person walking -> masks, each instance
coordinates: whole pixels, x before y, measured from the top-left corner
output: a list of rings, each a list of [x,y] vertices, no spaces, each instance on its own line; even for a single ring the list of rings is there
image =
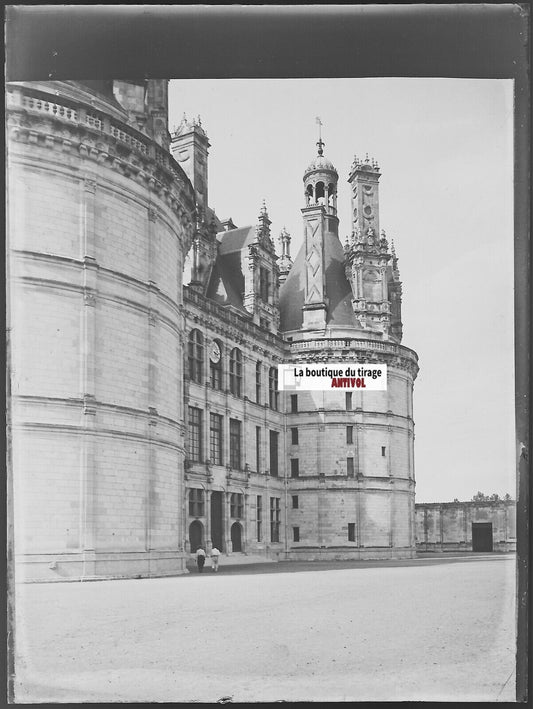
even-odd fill
[[[196,552],[196,559],[198,568],[198,572],[200,573],[204,570],[203,569],[205,562],[206,554],[202,547],[199,547]]]
[[[213,547],[211,551],[212,568],[214,572],[218,571],[220,551],[215,547]]]

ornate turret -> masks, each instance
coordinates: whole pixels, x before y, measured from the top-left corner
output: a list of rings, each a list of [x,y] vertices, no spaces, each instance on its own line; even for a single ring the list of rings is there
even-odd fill
[[[200,116],[189,121],[184,113],[181,123],[173,132],[171,136],[171,150],[173,155],[188,176],[195,190],[198,214],[200,222],[207,218],[208,198],[208,150],[210,146],[208,137],[202,125]]]
[[[290,254],[290,246],[291,238],[289,232],[288,233],[284,226],[278,238],[278,239],[281,244],[282,252],[278,265],[279,269],[279,284],[284,283],[293,264]]]
[[[242,252],[242,271],[244,275],[244,288],[243,305],[253,316],[254,322],[268,329],[279,330],[279,270],[274,245],[271,238],[270,226],[271,222],[269,218],[265,202],[263,201],[255,231],[255,237]]]
[[[362,328],[371,332],[381,333],[383,339],[392,338],[399,342],[401,338],[401,287],[395,254],[389,253],[388,241],[384,231],[379,232],[379,207],[378,184],[380,175],[378,163],[373,159],[369,161],[368,153],[364,162],[355,157],[350,172],[349,181],[352,186],[352,211],[353,231],[345,243],[345,269],[347,278],[351,286],[353,295],[352,302],[354,312]],[[393,316],[391,303],[395,303]]]
[[[317,118],[319,126],[318,154],[306,170],[303,176],[306,205],[302,210],[305,234],[305,262],[306,266],[303,317],[303,329],[324,329],[326,325],[328,300],[326,290],[325,239],[338,239],[337,196],[338,173],[333,165],[323,154],[324,143],[321,136],[321,121]]]
[[[190,287],[204,292],[208,284],[216,258],[217,252],[217,243],[216,239],[217,227],[214,217],[211,217],[210,222],[204,219],[200,221],[200,215],[197,213],[196,229],[189,258],[192,256]]]
[[[369,228],[373,229],[375,235],[379,234],[379,195],[378,191],[380,174],[378,163],[373,158],[370,160],[367,153],[364,161],[355,156],[351,166],[348,181],[352,187],[352,218],[354,231],[359,228],[364,236],[368,233]]]
[[[309,165],[304,174],[304,181],[306,206],[313,206],[317,205],[325,207],[327,213],[335,216],[337,209],[337,191],[338,173],[331,161],[326,158],[323,153],[323,148],[325,144],[321,136],[321,124],[320,119],[316,118],[319,125],[319,139],[317,143],[318,151],[317,156]]]
[[[271,238],[270,226],[271,222],[269,219],[265,202],[264,199],[262,205],[258,219],[258,223],[256,227],[256,232],[258,241],[265,249],[274,251],[274,245]]]
[[[217,228],[212,212],[208,207],[208,150],[210,146],[208,137],[202,125],[200,115],[196,119],[188,120],[184,112],[182,120],[178,127],[173,130],[171,137],[171,150],[173,155],[188,176],[195,190],[196,208],[196,228],[195,237],[188,258],[191,264],[191,277],[190,286],[201,291],[205,290],[209,281],[217,252],[216,238]]]
[[[395,250],[394,243],[392,240],[391,247],[391,256],[392,256],[388,282],[389,297],[391,305],[391,336],[399,342],[402,340],[403,328],[401,317],[402,293],[402,284],[400,280],[400,275],[398,267],[398,259]]]

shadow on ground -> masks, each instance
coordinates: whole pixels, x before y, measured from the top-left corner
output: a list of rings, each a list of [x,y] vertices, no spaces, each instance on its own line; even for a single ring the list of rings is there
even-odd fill
[[[347,569],[387,568],[417,566],[424,566],[481,561],[504,559],[515,555],[507,553],[485,553],[467,552],[460,555],[442,553],[426,553],[417,555],[415,559],[381,560],[360,560],[296,561],[292,560],[269,563],[251,563],[224,565],[221,557],[218,573],[226,575],[240,575],[286,573],[294,573],[310,571],[325,571]],[[188,562],[187,567],[191,575],[199,575],[195,562]],[[210,575],[214,573],[210,567],[204,567],[202,575]]]

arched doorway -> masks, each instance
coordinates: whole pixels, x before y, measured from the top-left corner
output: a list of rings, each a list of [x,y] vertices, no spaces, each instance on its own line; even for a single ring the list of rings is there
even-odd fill
[[[189,535],[190,549],[192,553],[196,552],[198,548],[202,546],[203,534],[203,527],[202,523],[196,520],[190,524],[189,529]]]
[[[242,528],[239,522],[235,522],[231,527],[231,532],[232,552],[242,552]]]

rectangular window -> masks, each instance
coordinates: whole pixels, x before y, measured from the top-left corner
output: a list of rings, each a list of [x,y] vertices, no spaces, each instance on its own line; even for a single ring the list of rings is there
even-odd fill
[[[210,373],[211,387],[218,390],[222,390],[222,373],[221,360],[216,364],[210,361]]]
[[[261,428],[256,426],[256,472],[260,473],[261,469]]]
[[[233,419],[230,419],[230,465],[233,470],[241,470],[241,421]]]
[[[234,348],[230,354],[229,380],[230,388],[230,393],[240,398],[242,394],[242,353],[238,348]]]
[[[256,531],[257,541],[260,542],[262,541],[262,496],[258,495],[256,499]]]
[[[291,444],[294,445],[298,445],[299,441],[299,435],[298,428],[291,428]]]
[[[281,514],[280,503],[280,498],[270,497],[270,522],[271,542],[279,542],[279,538]]]
[[[189,376],[191,380],[198,383],[202,383],[203,371],[203,337],[199,330],[195,329],[189,333],[188,350],[188,354]]]
[[[298,509],[299,507],[299,498],[297,495],[293,495],[292,498],[292,509]]]
[[[260,267],[260,297],[265,303],[269,303],[269,290],[270,292],[269,283],[269,272],[266,268]]]
[[[354,475],[354,458],[352,457],[347,457],[347,473],[348,477],[353,477]]]
[[[346,392],[345,395],[345,407],[347,411],[351,411],[352,409],[352,392]]]
[[[381,453],[384,458],[386,454],[386,448],[387,447],[383,446],[381,448]]]
[[[262,375],[261,363],[257,361],[256,366],[256,403],[260,404],[261,402]]]
[[[291,462],[291,478],[295,478],[299,477],[299,459],[297,458],[292,458],[290,462]]]
[[[269,407],[274,410],[278,410],[279,397],[278,386],[278,371],[276,366],[269,368]]]
[[[298,412],[298,395],[294,394],[295,395],[291,395],[291,413],[295,413]]]
[[[204,516],[204,491],[201,489],[191,489],[189,492],[189,515],[195,517],[199,517]]]
[[[243,517],[243,493],[232,493],[230,497],[230,517],[239,519]]]
[[[353,542],[355,542],[355,523],[348,523],[348,541]]]
[[[198,462],[202,462],[202,410],[194,407],[189,407],[188,411],[189,415],[189,456],[192,461]]]
[[[210,460],[213,465],[222,465],[222,453],[223,419],[222,415],[211,413],[210,416]]]
[[[346,429],[346,443],[349,444],[353,444],[353,426],[347,426]]]
[[[299,527],[293,527],[293,541],[295,542],[299,542],[300,540],[300,532]]]
[[[278,463],[278,451],[279,433],[275,431],[270,431],[270,474],[273,476],[278,476],[279,472]]]

